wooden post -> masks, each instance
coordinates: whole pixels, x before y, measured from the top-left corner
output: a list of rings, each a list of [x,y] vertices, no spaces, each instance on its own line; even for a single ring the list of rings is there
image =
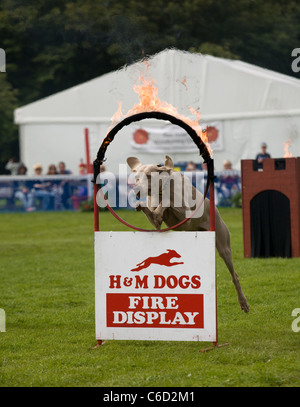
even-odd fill
[[[89,129],[87,128],[84,129],[85,133],[85,140],[86,154],[86,158],[87,172],[88,174],[92,173],[92,167],[90,161],[90,157],[89,140]]]

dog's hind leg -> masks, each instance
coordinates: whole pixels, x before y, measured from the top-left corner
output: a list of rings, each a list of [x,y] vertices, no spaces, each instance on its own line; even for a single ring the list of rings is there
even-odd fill
[[[226,225],[222,219],[217,209],[216,209],[215,213],[216,227],[216,246],[220,256],[222,258],[231,274],[234,285],[238,296],[238,300],[241,308],[245,313],[249,312],[249,306],[245,296],[244,296],[239,280],[238,276],[234,269],[232,258],[232,255],[230,243],[230,234],[228,229]]]
[[[148,268],[151,263],[151,260],[147,259],[145,260],[135,266],[137,267],[130,270],[132,271],[139,271],[145,268]]]

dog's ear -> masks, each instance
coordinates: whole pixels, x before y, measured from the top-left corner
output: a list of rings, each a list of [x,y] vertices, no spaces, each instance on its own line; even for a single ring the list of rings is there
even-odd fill
[[[173,163],[172,159],[168,156],[166,154],[165,158],[165,162],[164,166],[168,169],[173,169],[174,166]]]
[[[127,160],[127,162],[132,171],[135,171],[137,167],[141,165],[141,163],[138,158],[134,157],[128,157]]]

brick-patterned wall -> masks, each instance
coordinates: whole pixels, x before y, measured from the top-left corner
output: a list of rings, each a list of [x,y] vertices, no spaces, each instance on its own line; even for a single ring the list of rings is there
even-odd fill
[[[266,190],[275,190],[280,192],[287,196],[290,201],[291,227],[291,235],[292,257],[300,257],[300,157],[285,158],[285,169],[276,170],[275,166],[279,159],[265,159],[263,162],[263,171],[255,171],[253,168],[253,160],[241,160],[241,167],[242,196],[243,218],[244,257],[251,257],[251,230],[250,207],[250,202],[253,197],[259,193]]]

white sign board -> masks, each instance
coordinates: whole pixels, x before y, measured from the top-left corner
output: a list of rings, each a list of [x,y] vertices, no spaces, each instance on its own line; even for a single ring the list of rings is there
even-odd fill
[[[170,232],[161,233],[153,232],[95,232],[95,277],[96,339],[153,340],[203,341],[216,341],[216,292],[215,269],[215,232]]]

